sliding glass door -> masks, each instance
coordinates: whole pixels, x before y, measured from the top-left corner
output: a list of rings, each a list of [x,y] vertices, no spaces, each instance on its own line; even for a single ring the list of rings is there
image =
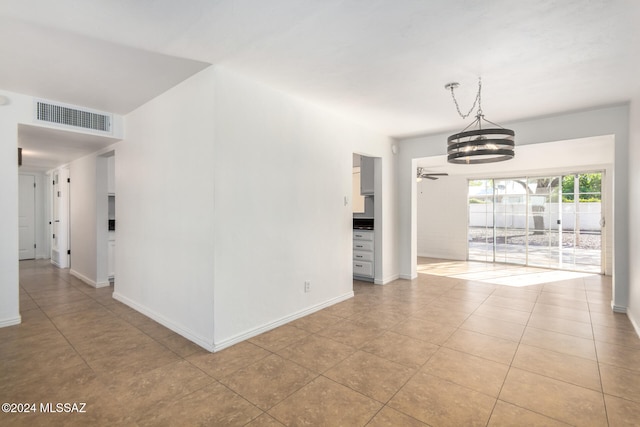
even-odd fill
[[[567,175],[497,179],[470,180],[468,196],[468,260],[495,262],[602,273],[601,229],[602,172],[592,172]]]

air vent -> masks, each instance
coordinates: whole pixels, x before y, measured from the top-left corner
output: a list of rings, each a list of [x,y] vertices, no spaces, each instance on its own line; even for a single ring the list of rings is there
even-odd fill
[[[45,101],[36,101],[36,119],[40,121],[79,128],[111,133],[111,128],[112,116],[108,114],[104,114],[87,110],[83,110],[72,107]]]

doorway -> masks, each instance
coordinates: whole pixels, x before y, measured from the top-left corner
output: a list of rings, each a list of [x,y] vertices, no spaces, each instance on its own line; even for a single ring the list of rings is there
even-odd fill
[[[19,174],[19,260],[36,259],[36,234],[35,211],[36,207],[35,200],[35,193],[36,181],[34,175],[29,175]]]
[[[602,182],[604,174],[601,170],[560,175],[498,179],[468,180],[468,261],[496,262],[603,274],[602,231],[604,224],[602,209]]]
[[[70,201],[69,189],[70,185],[69,168],[63,168],[52,171],[52,185],[51,202],[52,206],[51,223],[51,262],[59,268],[70,268],[69,230],[69,199]]]

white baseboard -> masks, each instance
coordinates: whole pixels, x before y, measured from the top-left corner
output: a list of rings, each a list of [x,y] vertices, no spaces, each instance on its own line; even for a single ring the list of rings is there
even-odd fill
[[[332,299],[284,317],[273,322],[270,322],[261,326],[223,340],[217,343],[214,343],[214,347],[213,351],[219,351],[258,335],[305,316],[353,297],[354,295],[353,291],[347,293]]]
[[[113,298],[117,300],[139,312],[161,324],[171,330],[191,341],[205,349],[211,352],[216,351],[212,339],[208,339],[178,324],[145,306],[139,304],[115,291],[113,293]]]
[[[19,315],[16,317],[5,319],[0,320],[0,328],[17,325],[21,323],[21,316]]]
[[[110,282],[107,280],[108,281],[97,282],[92,280],[78,272],[72,269],[71,268],[70,273],[71,275],[79,279],[90,286],[94,287],[95,288],[100,288],[110,286]]]
[[[384,285],[392,282],[401,278],[399,274],[396,274],[391,276],[381,279],[383,280],[375,280],[374,283],[378,285]]]
[[[627,312],[627,316],[629,319],[635,331],[639,338],[640,338],[640,324],[637,323],[639,322],[636,322],[635,318]]]
[[[627,308],[623,306],[618,306],[613,303],[613,301],[612,300],[611,306],[613,311],[617,313],[621,313],[626,314],[627,312]]]
[[[154,320],[205,349],[212,352],[216,352],[283,325],[292,321],[353,297],[354,295],[353,291],[300,311],[277,320],[260,326],[220,341],[216,343],[178,324],[148,308],[139,304],[120,294],[114,291],[113,298],[119,301]]]
[[[418,277],[417,272],[415,275],[411,275],[401,274],[399,276],[400,279],[408,280],[412,280],[417,278]]]

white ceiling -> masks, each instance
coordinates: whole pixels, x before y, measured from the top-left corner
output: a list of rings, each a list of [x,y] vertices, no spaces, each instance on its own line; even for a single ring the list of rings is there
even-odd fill
[[[465,127],[443,85],[453,80],[462,83],[457,92],[462,109],[469,109],[475,95],[478,75],[483,79],[483,111],[491,121],[501,122],[628,101],[631,92],[640,89],[640,30],[640,2],[633,0],[271,0],[135,0],[94,0],[86,3],[73,0],[0,0],[0,88],[124,115],[209,64],[222,66],[316,103],[391,136],[423,134]]]

